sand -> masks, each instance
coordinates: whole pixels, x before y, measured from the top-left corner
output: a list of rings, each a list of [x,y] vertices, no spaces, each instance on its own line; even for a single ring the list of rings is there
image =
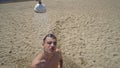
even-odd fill
[[[45,35],[49,33],[53,33],[57,36],[58,40],[58,47],[61,48],[64,61],[64,68],[120,68],[120,38],[120,7],[119,0],[99,0],[101,1],[95,0],[47,0],[42,1],[46,4],[47,12],[42,14],[38,14],[34,13],[33,9],[35,4],[36,4],[35,1],[14,2],[10,3],[0,4],[0,68],[30,68],[30,67],[31,62],[35,56],[40,52],[42,48],[41,49],[42,40]]]

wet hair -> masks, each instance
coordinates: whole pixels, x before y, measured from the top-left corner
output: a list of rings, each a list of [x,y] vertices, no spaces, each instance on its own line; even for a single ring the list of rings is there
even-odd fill
[[[44,43],[47,37],[51,37],[53,39],[57,40],[56,36],[53,34],[47,34],[43,39],[43,41]]]

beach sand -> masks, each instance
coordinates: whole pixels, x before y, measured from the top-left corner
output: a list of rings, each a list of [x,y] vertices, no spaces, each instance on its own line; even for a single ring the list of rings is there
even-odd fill
[[[30,65],[34,57],[40,52],[42,48],[41,46],[43,37],[47,34],[49,33],[53,33],[57,36],[58,40],[58,47],[61,48],[64,62],[64,68],[120,68],[120,16],[120,1],[118,0],[99,0],[101,1],[95,0],[45,0],[42,2],[46,5],[47,11],[47,12],[42,14],[34,12],[33,9],[36,2],[32,1],[16,2],[0,4],[0,68],[30,68]]]

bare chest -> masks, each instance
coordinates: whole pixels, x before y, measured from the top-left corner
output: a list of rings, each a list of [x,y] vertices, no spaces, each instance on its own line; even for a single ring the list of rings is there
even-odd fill
[[[58,64],[58,60],[53,60],[46,62],[46,68],[57,68]]]
[[[55,57],[49,60],[44,60],[46,59],[41,60],[41,63],[40,63],[38,68],[57,68],[59,60],[59,58],[57,57]]]

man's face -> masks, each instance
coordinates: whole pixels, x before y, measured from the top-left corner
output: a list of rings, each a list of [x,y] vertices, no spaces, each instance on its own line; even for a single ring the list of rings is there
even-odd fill
[[[54,52],[56,49],[57,42],[56,39],[50,38],[52,37],[47,37],[45,40],[45,42],[43,44],[44,51],[48,53],[54,53]]]

